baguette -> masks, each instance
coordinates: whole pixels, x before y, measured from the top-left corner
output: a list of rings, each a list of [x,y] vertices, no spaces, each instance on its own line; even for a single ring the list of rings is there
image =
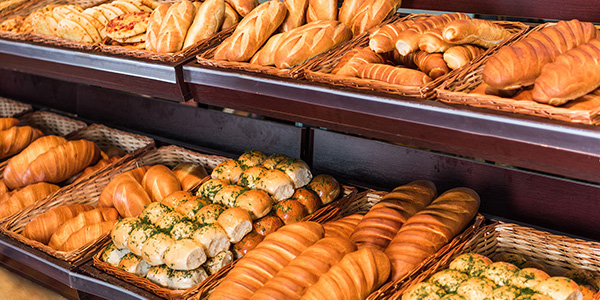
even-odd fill
[[[431,203],[436,194],[436,187],[432,182],[424,180],[418,180],[396,188],[391,192],[385,195],[380,202],[374,205],[358,224],[355,229],[350,238],[357,246],[358,248],[371,247],[382,251],[386,249],[392,239],[397,233],[405,222],[413,215]]]
[[[243,18],[249,14],[252,10],[256,8],[259,4],[258,0],[226,0],[235,10],[239,15]]]
[[[337,21],[315,21],[290,31],[280,45],[275,55],[275,65],[279,68],[290,68],[295,66],[350,39],[352,37],[352,33],[346,25]]]
[[[6,130],[12,127],[17,126],[20,124],[19,120],[15,118],[8,117],[6,118],[0,118],[0,130]]]
[[[291,30],[301,26],[307,23],[307,10],[309,7],[309,0],[285,0],[284,3],[287,9],[288,13],[283,23],[279,29],[283,32],[287,32]],[[330,2],[337,3],[330,0],[325,2],[330,5]],[[316,1],[314,1],[313,5],[317,5]],[[331,9],[329,6],[325,8]],[[337,10],[337,7],[332,8]]]
[[[472,44],[486,48],[489,48],[509,38],[512,34],[510,31],[497,24],[487,20],[473,19],[467,20],[456,20],[451,22],[444,27],[442,34],[445,41],[457,44]]]
[[[490,56],[483,69],[482,76],[485,83],[496,89],[513,89],[531,85],[540,74],[544,65],[555,60],[557,56],[568,51],[597,37],[597,31],[592,23],[571,20],[571,21],[560,21],[554,26],[548,26],[509,46],[504,46],[494,54]]]
[[[71,205],[65,205],[53,208],[38,216],[30,222],[26,224],[21,233],[24,237],[46,244],[48,243],[51,236],[56,230],[61,225],[66,221],[74,217],[80,213],[94,208],[90,205],[84,204],[73,204]]]
[[[225,58],[229,61],[248,61],[260,48],[282,23],[286,15],[286,10],[285,6],[282,2],[271,0],[263,3],[259,5],[244,17],[231,36],[218,46],[215,52],[214,59],[220,59]]]
[[[170,6],[161,23],[157,41],[156,42],[156,52],[161,53],[173,53],[181,50],[188,30],[194,18],[196,9],[192,2],[187,0],[182,0]]]
[[[446,50],[443,55],[443,59],[447,64],[450,69],[456,69],[461,67],[465,65],[478,56],[482,54],[485,50],[476,46],[470,45],[458,45],[450,48]]]
[[[113,197],[116,188],[120,181],[122,177],[130,177],[137,181],[140,185],[146,171],[151,167],[147,166],[143,166],[126,172],[115,177],[105,186],[100,195],[98,199],[97,207],[114,207]]]
[[[389,24],[382,26],[372,33],[369,37],[369,45],[370,49],[377,53],[384,53],[389,52],[395,49],[395,43],[400,33],[407,29],[414,24],[414,20],[408,20],[406,21],[400,21]]]
[[[383,81],[388,83],[409,86],[422,86],[432,80],[428,75],[420,71],[407,68],[401,68],[388,65],[378,64],[365,64],[361,69],[359,76],[364,79],[369,79]]]
[[[401,0],[365,0],[357,10],[356,10],[351,22],[351,29],[354,35],[354,37],[378,25],[397,10],[401,3]]]
[[[333,0],[308,0],[308,6],[306,10],[306,23],[311,23],[317,21],[333,21],[337,20],[338,11],[337,6],[337,1]]]
[[[355,15],[356,12],[359,8],[365,1],[366,0],[346,0],[342,2],[342,5],[339,10],[338,16],[338,20],[343,23],[350,28],[352,27],[352,20]]]
[[[146,50],[157,52],[157,43],[160,31],[161,24],[163,20],[171,5],[171,4],[167,2],[162,4],[155,9],[151,14],[148,24],[146,32],[146,37],[145,46]]]
[[[184,49],[192,45],[201,40],[202,40],[219,31],[223,23],[225,10],[225,0],[208,0],[203,2],[197,10],[193,21],[185,37],[183,48]]]
[[[356,227],[359,222],[363,219],[363,215],[359,214],[355,214],[348,216],[335,221],[328,222],[323,225],[325,232],[325,237],[335,237],[350,238]]]
[[[35,203],[58,191],[59,187],[53,184],[42,182],[30,185],[29,185],[19,190],[16,190],[7,196],[6,200],[0,202],[0,219],[4,219],[15,214],[24,208],[34,204]]]
[[[250,61],[251,64],[255,64],[267,66],[268,65],[275,65],[275,54],[281,43],[287,35],[286,33],[280,33],[270,37],[262,48],[254,54]]]
[[[119,216],[117,211],[113,208],[98,208],[92,210],[86,211],[79,214],[75,217],[68,220],[58,227],[56,231],[52,235],[48,244],[48,246],[58,250],[62,249],[63,244],[68,240],[71,235],[86,226],[106,221],[117,220]]]
[[[454,13],[452,14],[443,14],[416,20],[412,26],[399,34],[398,38],[395,44],[396,48],[401,55],[406,55],[417,50],[419,41],[424,33],[428,30],[443,26],[455,20],[469,19],[469,17],[462,13]]]
[[[189,190],[201,182],[204,178],[208,176],[207,172],[203,166],[199,164],[187,163],[180,163],[174,167],[172,171],[175,176],[181,184],[183,190]]]
[[[339,62],[336,66],[331,72],[331,74],[354,77],[358,77],[360,67],[368,63],[378,63],[383,64],[384,62],[383,58],[369,48],[365,47],[366,48],[356,48],[348,52],[341,58]]]
[[[144,189],[148,194],[153,202],[160,202],[165,197],[177,191],[181,191],[182,189],[180,182],[172,171],[167,167],[163,165],[155,165],[147,170],[141,182]]]
[[[73,233],[69,237],[60,248],[61,251],[72,251],[80,248],[88,244],[96,241],[104,235],[104,234],[109,233],[116,222],[116,219],[85,226],[81,229]]]
[[[20,152],[24,149],[35,140],[43,135],[41,131],[32,127],[28,126],[14,126],[7,129],[0,131],[0,160],[14,155]]]
[[[428,53],[440,52],[444,52],[453,46],[455,46],[450,42],[445,40],[442,34],[442,29],[438,27],[425,31],[419,40],[418,45],[419,49]]]
[[[392,264],[392,280],[397,280],[403,277],[424,260],[454,238],[467,225],[477,212],[481,200],[475,191],[465,188],[454,188],[437,197],[431,204],[408,219],[390,243],[385,252],[388,256]]]
[[[224,30],[236,25],[240,21],[240,17],[236,11],[227,3],[225,3],[225,8],[223,21],[222,25],[221,30]]]
[[[533,99],[538,102],[558,106],[592,92],[600,86],[600,39],[594,39],[588,43],[581,45],[558,56],[554,62],[546,64],[542,69],[540,76],[536,79],[532,93]]]

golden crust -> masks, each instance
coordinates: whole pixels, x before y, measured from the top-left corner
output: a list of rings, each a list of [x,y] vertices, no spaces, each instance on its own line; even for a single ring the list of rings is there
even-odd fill
[[[56,33],[59,37],[76,42],[82,43],[86,43],[90,44],[94,42],[93,38],[89,36],[85,29],[79,24],[71,20],[67,19],[62,19],[58,24]]]
[[[24,16],[14,16],[0,23],[0,31],[18,32],[20,27],[23,22],[25,18]]]
[[[75,22],[81,26],[91,38],[92,38],[93,42],[99,42],[101,39],[98,29],[97,28],[101,25],[95,26],[94,22],[99,24],[99,22],[88,15],[81,13],[70,13],[64,18]]]
[[[128,13],[111,20],[106,26],[106,33],[108,37],[115,39],[124,39],[128,38],[144,33],[147,29],[150,13],[142,12],[138,12],[136,13]]]

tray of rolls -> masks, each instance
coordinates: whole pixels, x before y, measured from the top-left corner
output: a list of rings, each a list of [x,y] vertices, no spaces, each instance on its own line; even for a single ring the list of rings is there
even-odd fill
[[[400,1],[393,0],[377,1],[371,0],[365,1],[345,0],[339,9],[336,0],[311,1],[307,0],[288,0],[284,1],[266,1],[258,6],[242,19],[235,29],[219,44],[197,55],[197,63],[204,66],[247,71],[283,77],[297,78],[302,76],[304,64],[312,58],[320,54],[343,44],[382,22],[394,13],[400,5]]]
[[[417,180],[398,187],[389,193],[370,191],[359,193],[351,202],[341,206],[337,215],[322,222],[305,221],[284,226],[266,238],[217,280],[203,287],[193,299],[371,299],[385,282],[399,282],[428,263],[444,255],[455,246],[470,239],[483,222],[483,217],[477,214],[480,199],[476,192],[466,188],[454,188],[438,195],[434,184],[426,180]]]
[[[210,285],[229,269],[232,263],[252,249],[261,241],[286,224],[295,224],[316,215],[323,219],[323,210],[356,195],[355,188],[341,186],[332,176],[322,174],[314,176],[304,161],[277,154],[269,156],[260,151],[252,150],[246,152],[236,159],[221,159],[221,163],[212,166],[211,175],[185,193],[175,192],[145,206],[132,217],[123,218],[116,223],[108,238],[112,241],[94,256],[94,267],[162,297],[171,299],[187,298],[195,294],[206,285]]]
[[[597,62],[600,55],[600,44],[598,30],[592,23],[571,20],[540,25],[518,40],[501,48],[495,53],[476,62],[462,70],[437,89],[438,99],[443,102],[536,116],[575,123],[595,125],[599,124],[600,101],[599,82],[596,73],[599,69]]]
[[[0,118],[15,118],[20,116],[33,110],[32,105],[16,101],[8,98],[0,97]],[[6,126],[3,125],[4,130]]]
[[[310,80],[335,85],[373,91],[423,98],[433,98],[434,88],[440,85],[453,70],[459,69],[470,61],[521,35],[529,28],[520,22],[493,21],[473,19],[462,13],[436,15],[411,15],[383,25],[358,38],[352,43],[334,50],[311,62],[306,68],[305,77]]]
[[[403,286],[395,290],[390,290],[382,299],[400,299],[404,300],[423,299],[524,299],[553,300],[580,299],[585,300],[598,299],[600,284],[600,243],[593,242],[551,233],[517,224],[499,221],[492,221],[483,227],[467,242],[455,248],[444,257],[431,264],[421,273],[416,275]]]

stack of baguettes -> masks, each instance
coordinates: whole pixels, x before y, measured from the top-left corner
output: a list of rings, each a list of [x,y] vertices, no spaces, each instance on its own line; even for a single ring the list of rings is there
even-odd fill
[[[405,275],[438,250],[466,227],[476,213],[479,206],[479,197],[474,191],[464,188],[456,188],[448,191],[436,198],[436,189],[432,182],[419,180],[397,188],[388,194],[365,215],[356,214],[322,225],[310,222],[302,222],[284,226],[266,238],[238,262],[211,294],[209,300],[228,299],[363,299],[389,279],[395,280]]]
[[[448,73],[452,69],[460,68],[477,56],[484,52],[484,49],[491,47],[509,38],[513,34],[503,27],[490,21],[473,19],[462,13],[444,14],[403,21],[399,21],[382,26],[370,34],[368,47],[355,48],[344,55],[331,73],[339,75],[376,80],[406,86],[421,86]]]
[[[379,24],[386,18],[395,12],[400,5],[400,1],[394,0],[345,0],[338,12],[337,1],[333,0],[287,0],[283,2],[277,1],[268,1],[260,5],[243,18],[233,34],[215,49],[213,59],[237,62],[249,62],[256,65],[269,66],[273,65],[281,69],[288,69],[298,65],[315,56],[330,49]]]
[[[490,56],[483,69],[482,77],[484,82],[494,90],[499,92],[516,91],[533,86],[532,95],[534,100],[538,102],[558,106],[596,90],[600,85],[600,43],[598,30],[592,23],[575,20],[570,20],[547,26],[540,30],[532,33],[516,43],[502,47],[495,55]]]

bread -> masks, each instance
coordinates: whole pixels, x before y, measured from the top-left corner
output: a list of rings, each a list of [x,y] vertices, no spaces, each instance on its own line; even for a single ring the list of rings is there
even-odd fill
[[[251,189],[255,189],[256,187],[256,182],[261,178],[262,174],[266,169],[262,167],[258,166],[252,166],[254,167],[249,167],[243,171],[239,177],[238,182],[238,184],[247,188]]]
[[[468,279],[469,277],[468,275],[456,270],[448,269],[443,269],[445,270],[439,271],[434,274],[429,278],[429,282],[433,283],[442,288],[447,293],[455,293],[460,284]]]
[[[398,0],[365,0],[355,12],[351,22],[352,24],[351,29],[355,37],[356,36],[376,26],[377,26],[389,16],[396,12],[402,2]]]
[[[85,204],[73,204],[71,205],[64,205],[53,208],[38,216],[30,222],[26,224],[21,233],[26,238],[37,241],[44,244],[48,243],[51,236],[56,230],[61,225],[66,221],[74,217],[83,211],[87,211],[93,209],[92,206]]]
[[[291,158],[283,154],[275,154],[268,156],[262,163],[262,167],[266,168],[267,169],[273,169],[280,161],[291,159]]]
[[[257,0],[227,0],[227,4],[228,3],[234,8],[237,13],[243,17],[246,17],[250,12],[256,8],[259,4]]]
[[[541,294],[552,297],[552,299],[561,300],[567,300],[582,299],[583,295],[578,285],[573,280],[563,277],[555,276],[557,277],[552,277],[545,280],[536,285],[533,289]]]
[[[230,240],[228,236],[226,231],[217,223],[214,223],[203,226],[195,231],[192,235],[192,239],[197,243],[203,246],[207,257],[212,257],[223,251],[228,250],[230,245]]]
[[[303,219],[308,215],[306,208],[299,201],[291,199],[287,199],[277,203],[273,206],[273,210],[276,216],[280,218],[285,224],[289,224],[301,221]]]
[[[170,3],[166,2],[156,8],[151,14],[148,23],[146,34],[145,49],[151,51],[156,51],[157,43],[160,31],[161,24],[165,16],[171,5]]]
[[[60,248],[61,251],[72,251],[80,248],[99,239],[105,234],[109,233],[116,222],[116,220],[110,220],[102,222],[84,226],[84,227],[70,235],[68,239],[64,242]]]
[[[383,81],[388,83],[409,86],[422,86],[432,80],[428,75],[420,71],[407,68],[396,67],[382,64],[364,64],[359,73],[360,78]]]
[[[283,221],[278,217],[276,216],[266,216],[253,222],[253,230],[262,235],[265,236],[269,235],[269,234],[274,232],[284,225]]]
[[[438,78],[450,72],[450,70],[444,59],[442,53],[429,53],[422,51],[417,51],[409,54],[413,59],[418,68],[426,74],[433,79]]]
[[[127,176],[119,178],[119,181],[115,188],[113,199],[113,204],[114,206],[122,217],[136,217],[140,215],[145,206],[149,205],[152,201],[148,194],[140,184],[133,178]]]
[[[223,23],[225,10],[225,0],[208,0],[203,2],[197,10],[193,21],[185,37],[183,48],[184,49],[206,38],[219,31]]]
[[[105,186],[98,198],[97,207],[114,207],[113,198],[115,190],[120,181],[122,177],[130,177],[137,181],[140,185],[145,173],[149,168],[149,166],[143,166],[123,173],[116,176]]]
[[[423,281],[411,286],[404,292],[402,296],[402,300],[412,300],[423,299],[429,297],[436,298],[440,300],[445,293],[443,289],[435,284],[431,282],[427,281]],[[484,299],[484,297],[479,298],[478,296],[473,298],[466,298],[469,299]],[[464,299],[463,297],[459,299]]]
[[[91,176],[92,176],[101,170],[102,170],[111,164],[112,164],[119,160],[119,157],[114,156],[112,157],[107,159],[101,158],[96,164],[86,167],[80,174],[73,176],[74,180],[71,184],[75,184],[89,178]]]
[[[290,199],[297,201],[305,207],[307,214],[311,214],[313,213],[322,206],[322,202],[319,196],[313,191],[306,188],[298,188],[294,193]]]
[[[343,1],[338,13],[338,20],[346,25],[350,28],[351,28],[352,24],[352,20],[355,15],[356,12],[365,0],[347,0]]]
[[[452,14],[445,14],[437,15],[425,18],[417,19],[412,26],[398,35],[395,46],[398,51],[401,55],[406,55],[417,50],[419,47],[419,41],[424,33],[429,30],[443,26],[455,20],[469,19],[469,17],[462,13],[454,13]]]
[[[543,67],[540,76],[536,79],[532,93],[534,100],[541,103],[549,104],[555,106],[559,106],[576,99],[597,89],[600,85],[600,43],[600,39],[595,39],[587,43],[570,50],[556,57],[555,61],[547,64]]]
[[[241,166],[237,160],[230,159],[223,162],[213,169],[211,176],[214,179],[220,179],[227,182],[231,184],[236,184],[243,170]]]
[[[8,188],[4,182],[4,180],[0,179],[0,197],[6,193],[8,193],[9,192]]]
[[[250,60],[250,64],[266,65],[264,66],[271,65],[275,65],[275,55],[281,43],[287,35],[287,31],[286,33],[282,33],[276,34],[270,37],[267,41],[263,47],[258,50]]]
[[[150,265],[152,266],[164,264],[165,262],[163,258],[165,252],[174,242],[169,235],[159,232],[146,240],[142,247],[141,254],[142,259],[146,261]]]
[[[267,215],[271,210],[273,202],[272,198],[265,192],[260,190],[248,190],[240,194],[235,201],[234,206],[239,207],[243,209],[248,212],[253,220],[261,218]]]
[[[252,231],[252,219],[249,213],[245,210],[241,208],[237,207],[233,207],[227,209],[218,217],[217,222],[225,231],[231,243],[236,243],[240,241],[245,235]]]
[[[224,180],[218,179],[213,178],[206,181],[201,185],[196,193],[196,195],[209,199],[212,201],[217,192],[224,187],[224,186],[229,184],[229,182]]]
[[[480,276],[492,263],[492,261],[486,256],[474,253],[466,253],[462,254],[455,258],[450,262],[449,269],[456,270],[460,272],[464,273],[472,277],[475,276]]]
[[[225,209],[225,207],[221,205],[217,204],[210,204],[203,207],[196,213],[195,218],[196,221],[201,224],[207,224],[216,223],[219,216]]]
[[[127,248],[133,253],[138,256],[142,256],[142,250],[145,243],[148,239],[154,235],[159,233],[156,227],[151,224],[140,222],[135,226],[127,238]]]
[[[547,273],[541,270],[534,268],[523,268],[515,273],[514,276],[509,279],[509,285],[522,289],[528,288],[533,289],[536,285],[551,277]]]
[[[193,21],[196,9],[192,2],[187,0],[182,0],[170,6],[166,14],[161,23],[157,41],[156,42],[156,52],[161,53],[173,53],[181,50],[188,30]]]
[[[484,279],[480,277],[472,277],[462,283],[457,289],[457,294],[462,296],[467,299],[484,299],[491,295],[495,287],[494,283],[488,280]]]
[[[97,42],[99,37],[97,31],[95,36],[91,36],[88,32],[84,27],[84,26],[75,21],[71,19],[64,18],[59,21],[56,26],[56,29],[53,34],[64,39],[72,41],[76,43],[92,44]]]
[[[306,290],[308,288],[317,282],[321,276],[327,272],[332,266],[336,264],[348,253],[355,251],[356,247],[350,240],[338,237],[323,238],[309,247],[294,259],[253,295],[251,299],[270,299],[274,300],[283,299],[300,299]]]
[[[199,164],[189,163],[180,163],[174,167],[172,171],[175,176],[179,181],[182,187],[182,190],[189,190],[194,187],[201,182],[204,178],[208,176],[207,172],[203,166]]]
[[[266,1],[255,8],[242,19],[231,36],[215,49],[215,59],[221,59],[224,57],[229,61],[248,61],[260,48],[282,23],[286,15],[286,9],[284,4],[279,1]],[[220,51],[222,54],[217,55]]]
[[[147,273],[146,276],[147,279],[156,284],[163,287],[168,287],[170,269],[165,265],[160,265],[158,266],[153,266],[149,268]]]
[[[170,232],[174,226],[178,223],[185,221],[185,216],[175,211],[170,211],[160,216],[160,218],[156,221],[155,225],[158,230],[165,232]]]
[[[43,135],[40,131],[32,127],[28,126],[14,126],[7,129],[0,131],[0,159],[6,158],[16,154],[20,152],[24,149],[32,142],[38,138]]]
[[[313,178],[311,182],[308,184],[307,188],[313,191],[318,195],[321,200],[322,204],[327,204],[338,198],[341,192],[341,187],[337,180],[333,177],[324,173]]]
[[[390,261],[384,253],[378,250],[371,248],[363,248],[345,255],[338,263],[333,266],[324,274],[319,279],[316,283],[308,288],[301,299],[364,299],[373,291],[386,281],[390,273]]]
[[[167,287],[171,289],[184,290],[188,289],[200,284],[208,275],[202,268],[198,268],[191,270],[170,270],[168,279],[167,283]]]
[[[488,58],[482,73],[482,77],[485,83],[496,89],[513,89],[531,85],[540,74],[544,65],[555,60],[557,56],[568,51],[597,37],[597,31],[593,24],[576,20],[566,21],[560,21],[554,26],[548,26],[539,31],[531,33],[525,38],[508,46],[504,46]]]
[[[167,167],[163,165],[155,165],[147,170],[142,180],[142,186],[154,202],[160,202],[164,197],[182,189],[180,182],[172,171]]]
[[[170,268],[176,270],[191,270],[199,268],[207,259],[206,254],[200,244],[191,239],[182,239],[173,242],[167,247],[164,253],[164,263]]]
[[[191,198],[181,201],[176,207],[176,211],[181,214],[190,219],[194,220],[198,211],[203,207],[210,204],[210,201],[196,196],[192,196]]]
[[[138,227],[139,223],[141,222],[138,218],[134,218],[130,217],[131,218],[124,218],[120,220],[115,225],[111,231],[111,239],[116,247],[120,249],[126,249],[127,245],[128,239],[133,230]]]
[[[105,28],[106,32],[106,36],[110,37],[111,39],[120,40],[130,38],[145,33],[147,29],[150,17],[150,13],[144,12],[129,12],[112,19],[107,23]]]
[[[238,196],[245,192],[247,190],[241,186],[235,185],[226,185],[216,193],[213,200],[213,203],[220,204],[226,207],[233,207]]]
[[[21,189],[13,191],[11,194],[6,194],[7,199],[0,202],[0,219],[4,219],[13,215],[25,208],[43,199],[59,190],[59,186],[43,182],[29,185]]]
[[[364,215],[358,214],[354,214],[347,216],[338,220],[328,222],[323,225],[325,232],[325,237],[336,237],[349,238],[354,231],[357,225],[362,219]]]
[[[211,275],[217,272],[223,267],[233,261],[233,255],[231,251],[226,250],[226,251],[221,252],[214,256],[214,257],[207,259],[207,260],[202,266],[207,272],[207,273]]]
[[[265,191],[271,195],[275,201],[279,201],[290,198],[294,192],[294,183],[291,178],[282,171],[274,169],[270,169],[263,172],[260,177],[256,184],[256,188]]]
[[[331,72],[331,74],[354,77],[358,77],[360,67],[368,63],[384,63],[384,59],[379,55],[373,52],[370,48],[366,47],[364,48],[356,48],[348,52],[341,58],[339,62],[336,66]]]
[[[444,52],[451,47],[455,45],[445,40],[442,35],[442,28],[438,27],[425,31],[419,40],[418,45],[419,49],[428,53],[440,52]]]
[[[337,6],[337,1],[331,0],[308,0],[308,6],[306,10],[306,23],[311,23],[317,21],[333,21],[337,20],[338,11]]]
[[[86,226],[106,221],[116,221],[119,217],[117,210],[113,208],[99,208],[83,212],[68,220],[58,227],[56,231],[52,235],[48,244],[48,246],[58,250],[62,249],[62,245],[68,240],[71,235]]]
[[[191,238],[195,230],[199,227],[198,224],[190,220],[183,220],[174,224],[169,234],[174,240],[187,239]]]
[[[56,146],[63,144],[67,142],[63,137],[52,135],[41,137],[33,142],[20,153],[11,158],[8,162],[5,168],[3,178],[4,182],[9,189],[16,189],[26,185],[23,181],[24,176],[30,163],[36,159],[36,158],[50,149]]]
[[[307,10],[309,6],[309,0],[285,0],[284,3],[287,9],[288,13],[283,23],[279,29],[283,32],[287,32],[291,30],[301,26],[307,23]],[[330,4],[331,2],[335,3],[335,1],[328,0],[323,2]],[[337,13],[337,6],[334,6],[333,8]],[[326,6],[327,10],[332,8],[329,6]],[[313,5],[318,5],[315,0]]]
[[[101,260],[113,266],[117,267],[124,256],[131,252],[127,249],[122,249],[118,248],[112,243],[108,244],[102,252],[102,253],[100,257]]]
[[[240,17],[236,11],[227,3],[225,3],[224,19],[222,25],[221,30],[224,30],[236,25],[240,20]]]
[[[238,242],[233,245],[233,252],[236,258],[240,258],[244,256],[247,252],[255,248],[264,238],[264,236],[260,234],[255,231],[252,231],[246,235]]]
[[[405,275],[429,256],[451,240],[462,231],[475,215],[479,207],[480,200],[478,194],[469,188],[455,188],[445,192],[434,200],[431,204],[408,219],[404,224],[390,243],[385,252],[388,256],[392,264],[392,280],[397,280]]]
[[[474,19],[469,19],[467,20],[456,20],[449,23],[443,28],[442,34],[445,41],[457,44],[472,44],[486,48],[490,48],[503,41],[509,38],[512,34],[510,31],[499,25],[488,20]]]
[[[352,38],[352,33],[346,25],[333,19],[332,21],[316,21],[302,26],[290,31],[280,45],[275,54],[275,65],[279,68],[290,68],[295,66]]]
[[[280,270],[306,249],[323,237],[323,229],[320,224],[313,222],[299,222],[299,223],[288,225],[269,235],[255,248],[239,260],[235,266],[215,289],[209,297],[210,300],[221,299],[248,299],[270,279],[274,277]]]
[[[443,53],[443,58],[447,65],[451,69],[456,69],[461,67],[465,65],[484,52],[484,49],[471,45],[458,45],[449,48]]]
[[[20,122],[19,121],[18,119],[9,117],[3,117],[5,118],[0,118],[0,130],[6,130],[12,127],[17,126],[18,126]]]

